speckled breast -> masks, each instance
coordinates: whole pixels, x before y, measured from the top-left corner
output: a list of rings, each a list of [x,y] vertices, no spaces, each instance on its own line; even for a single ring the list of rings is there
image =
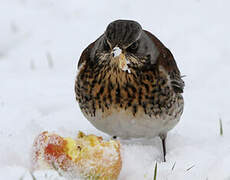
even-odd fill
[[[174,127],[179,120],[183,110],[183,97],[179,94],[175,93],[170,85],[167,75],[162,72],[155,72],[152,70],[146,71],[139,73],[132,68],[130,73],[123,71],[117,68],[105,67],[99,70],[94,70],[89,67],[83,66],[80,70],[77,76],[75,88],[76,94],[76,98],[85,117],[97,128],[111,135],[115,135],[125,137],[147,137],[145,136],[153,137],[164,131],[166,132],[170,129]]]

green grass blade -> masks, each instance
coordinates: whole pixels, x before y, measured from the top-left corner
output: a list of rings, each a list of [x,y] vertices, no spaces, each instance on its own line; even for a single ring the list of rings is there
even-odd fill
[[[176,161],[173,165],[171,170],[173,171],[175,167],[176,163]]]
[[[154,172],[154,179],[152,180],[156,180],[157,174],[157,163],[156,161]]]
[[[220,135],[223,136],[223,130],[222,119],[220,117],[219,121],[220,131]]]

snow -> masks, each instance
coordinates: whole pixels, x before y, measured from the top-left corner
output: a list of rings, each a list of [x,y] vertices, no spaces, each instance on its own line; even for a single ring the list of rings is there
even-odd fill
[[[162,155],[161,144],[158,138],[148,141],[122,141],[122,152],[123,166],[119,180],[137,180],[144,179],[149,180],[153,179],[155,163],[158,163],[157,180],[218,180],[230,180],[229,166],[230,162],[230,120],[229,116],[230,98],[229,92],[230,88],[229,74],[230,62],[230,35],[229,13],[230,2],[225,0],[198,0],[184,1],[180,0],[174,1],[167,0],[163,1],[138,1],[130,0],[124,1],[118,0],[113,4],[107,0],[97,1],[86,0],[81,2],[74,0],[65,1],[47,0],[14,0],[8,1],[0,0],[0,83],[0,179],[31,179],[30,171],[30,161],[31,149],[34,139],[40,132],[45,131],[55,132],[61,135],[75,137],[80,129],[86,133],[93,133],[108,139],[109,137],[96,129],[84,118],[75,100],[74,89],[74,83],[76,72],[76,65],[81,53],[86,46],[100,36],[110,22],[119,18],[136,20],[146,29],[155,34],[173,53],[182,74],[187,76],[184,78],[186,85],[184,94],[185,102],[185,109],[180,123],[168,134],[166,163],[162,163]],[[46,172],[35,172],[36,179],[58,179],[58,175],[55,171],[46,176]],[[219,118],[222,119],[224,134],[220,137],[219,128]]]

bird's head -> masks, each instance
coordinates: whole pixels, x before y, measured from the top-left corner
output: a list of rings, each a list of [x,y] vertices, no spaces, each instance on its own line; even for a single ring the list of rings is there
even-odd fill
[[[137,22],[129,20],[117,20],[110,23],[107,27],[103,35],[98,38],[95,42],[95,44],[91,52],[90,57],[93,62],[97,64],[110,65],[117,67],[124,68],[124,66],[140,67],[146,65],[155,63],[159,53],[154,43],[151,39],[142,28],[140,24]]]

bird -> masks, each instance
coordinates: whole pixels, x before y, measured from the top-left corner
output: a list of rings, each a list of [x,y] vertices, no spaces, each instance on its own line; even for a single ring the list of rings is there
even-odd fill
[[[78,69],[75,82],[75,91],[76,99],[85,118],[94,126],[99,130],[115,138],[118,137],[122,139],[143,138],[150,139],[159,136],[162,143],[163,161],[166,161],[166,140],[168,131],[175,127],[180,120],[184,107],[183,91],[185,85],[175,60],[171,52],[158,38],[148,31],[143,29],[141,25],[137,22],[132,20],[125,20],[121,19],[109,23],[102,35],[83,50],[77,65]]]

